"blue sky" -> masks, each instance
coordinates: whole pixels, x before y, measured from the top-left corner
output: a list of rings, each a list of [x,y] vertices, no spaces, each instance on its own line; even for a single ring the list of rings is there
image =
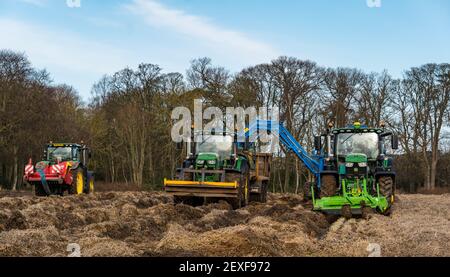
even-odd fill
[[[312,60],[323,66],[357,67],[369,72],[387,69],[394,77],[400,77],[405,69],[430,62],[450,62],[450,0],[368,0],[373,3],[381,3],[379,7],[369,7],[367,0],[221,0],[80,0],[81,7],[68,8],[66,0],[0,0],[0,47],[25,52],[36,67],[45,68],[52,74],[55,83],[66,83],[75,87],[86,101],[89,97],[92,85],[105,74],[110,74],[127,66],[134,67],[143,62],[159,64],[166,72],[176,71],[184,73],[192,59],[205,56],[212,57],[214,64],[223,66],[235,72],[247,66],[269,61],[281,55],[285,55]]]

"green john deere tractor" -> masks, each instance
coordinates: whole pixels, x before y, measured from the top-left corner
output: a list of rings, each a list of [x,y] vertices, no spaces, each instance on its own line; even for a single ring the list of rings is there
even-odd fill
[[[393,133],[385,130],[384,126],[377,128],[370,128],[357,123],[343,128],[329,128],[326,134],[315,138],[315,146],[317,154],[323,157],[323,169],[320,173],[320,181],[307,185],[305,189],[305,196],[313,199],[314,210],[339,214],[349,218],[354,214],[360,214],[364,217],[374,211],[384,214],[388,214],[395,199],[395,175],[392,158],[387,156],[388,137],[393,150],[398,149],[398,137]]]
[[[186,142],[187,157],[180,168],[176,170],[176,177],[172,180],[164,179],[164,190],[169,194],[174,196],[174,202],[195,205],[201,205],[206,202],[212,202],[221,199],[228,201],[235,209],[246,205],[251,201],[266,202],[268,182],[269,184],[271,154],[258,153],[254,144],[248,142],[242,143],[237,142],[237,135],[232,133],[214,133],[210,134],[198,133],[191,139],[198,142]],[[181,143],[179,149],[183,149]]]

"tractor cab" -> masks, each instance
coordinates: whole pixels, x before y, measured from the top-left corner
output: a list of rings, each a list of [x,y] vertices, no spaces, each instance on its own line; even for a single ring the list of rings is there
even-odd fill
[[[91,155],[90,149],[85,146],[81,144],[63,143],[53,143],[51,142],[45,147],[43,161],[47,162],[50,164],[58,164],[62,162],[80,162],[87,165],[87,161]]]
[[[221,133],[200,133],[194,134],[194,143],[188,143],[189,158],[184,162],[188,162],[187,167],[191,167],[198,171],[194,175],[194,179],[200,181],[207,181],[214,182],[223,180],[222,174],[217,173],[217,170],[233,170],[240,171],[244,161],[249,165],[253,165],[253,161],[250,161],[248,156],[245,152],[251,147],[249,143],[239,143],[235,134],[227,132]]]
[[[386,144],[390,137],[391,146],[394,150],[398,148],[398,139],[396,135],[391,132],[387,132],[384,128],[384,124],[381,128],[370,128],[357,122],[344,128],[332,128],[328,129],[327,133],[321,136],[326,139],[326,144],[322,148],[321,137],[316,138],[316,150],[325,156],[325,170],[334,170],[338,171],[340,175],[363,172],[369,173],[370,172],[374,173],[377,167],[384,167],[387,171],[392,164],[392,159],[387,157]]]
[[[194,148],[196,159],[195,164],[195,168],[218,169],[229,163],[230,159],[236,156],[236,149],[234,146],[234,137],[230,134],[218,135],[212,134],[207,135],[203,135],[201,140],[197,136],[195,141],[197,141]]]

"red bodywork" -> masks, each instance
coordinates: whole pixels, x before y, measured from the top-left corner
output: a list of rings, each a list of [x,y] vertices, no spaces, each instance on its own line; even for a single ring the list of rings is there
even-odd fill
[[[38,162],[34,167],[31,160],[31,158],[29,162],[25,167],[24,176],[24,181],[29,182],[27,183],[41,182],[42,179],[39,171],[41,171],[45,174],[45,178],[47,182],[57,182],[58,184],[62,184],[71,185],[73,179],[72,172],[70,169],[74,167],[76,162],[72,162],[70,161],[66,162],[62,162],[55,164],[49,164],[46,162]]]

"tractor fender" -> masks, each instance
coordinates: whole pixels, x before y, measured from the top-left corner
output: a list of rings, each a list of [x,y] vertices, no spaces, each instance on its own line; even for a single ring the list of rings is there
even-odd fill
[[[82,164],[79,162],[74,162],[69,166],[68,167],[68,171],[71,170],[75,170],[79,168],[80,167],[82,167]]]
[[[87,177],[88,181],[95,176],[95,175],[94,171],[88,171]]]
[[[383,171],[379,171],[381,172],[376,172],[374,175],[375,179],[379,179],[377,178],[385,176],[389,177],[393,177],[392,178],[395,184],[396,174],[395,172]]]
[[[64,183],[68,184],[72,184],[73,178],[73,171],[74,171],[80,168],[83,168],[82,164],[78,162],[75,162],[73,163],[67,167],[66,172],[64,178]]]
[[[339,176],[338,171],[332,170],[325,170],[320,172],[320,176],[327,175],[333,175],[337,177]]]

